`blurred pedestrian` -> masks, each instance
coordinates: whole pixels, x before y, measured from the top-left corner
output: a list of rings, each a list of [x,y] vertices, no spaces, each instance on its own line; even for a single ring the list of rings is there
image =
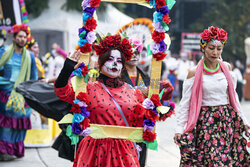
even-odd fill
[[[239,101],[241,102],[242,101],[243,91],[243,85],[244,79],[243,81],[243,76],[240,69],[241,69],[241,64],[239,60],[236,60],[235,65],[232,64],[233,68],[233,72],[235,73],[237,80],[237,84],[236,91],[239,97]]]
[[[203,59],[199,61],[196,69],[190,71],[184,83],[183,97],[180,102],[179,110],[177,113],[177,124],[176,133],[174,139],[176,143],[180,146],[181,161],[179,166],[249,166],[250,161],[249,154],[246,149],[246,141],[243,137],[244,130],[249,135],[249,125],[241,109],[238,97],[235,91],[236,78],[233,73],[230,64],[222,61],[220,57],[227,39],[227,32],[220,28],[211,26],[201,34],[201,50],[204,55]]]
[[[13,33],[13,42],[8,48],[0,57],[0,69],[3,70],[3,74],[0,78],[0,139],[0,160],[10,160],[16,157],[24,157],[24,144],[23,142],[26,134],[26,130],[31,128],[30,116],[31,110],[25,103],[23,96],[15,91],[15,89],[19,83],[30,80],[37,80],[37,70],[34,56],[30,55],[29,51],[25,47],[28,35],[30,35],[30,30],[28,26],[24,24],[20,25],[14,25],[10,32]]]

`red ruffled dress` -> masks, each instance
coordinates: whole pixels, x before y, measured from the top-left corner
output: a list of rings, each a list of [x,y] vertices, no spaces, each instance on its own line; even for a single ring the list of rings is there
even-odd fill
[[[73,167],[126,167],[140,167],[136,151],[132,142],[127,140],[121,139],[112,139],[108,138],[104,139],[94,139],[88,136],[83,139],[80,143],[76,155],[74,162]],[[88,100],[89,100],[87,109],[90,113],[90,123],[107,125],[111,125],[126,126],[124,121],[121,116],[119,111],[110,96],[98,81],[87,84],[89,85],[87,87]],[[135,124],[131,121],[134,120],[133,114],[135,106],[138,102],[142,102],[142,95],[140,92],[136,91],[129,86],[125,83],[120,87],[115,88],[107,87],[110,92],[116,100],[122,109],[126,118],[131,127]],[[59,98],[72,104],[75,98],[75,94],[70,84],[62,88],[55,88],[55,92]],[[138,119],[143,119],[142,117],[138,117]]]

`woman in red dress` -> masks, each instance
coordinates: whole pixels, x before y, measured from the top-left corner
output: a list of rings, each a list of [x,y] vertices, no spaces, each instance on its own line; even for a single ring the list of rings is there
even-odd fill
[[[127,39],[123,39],[118,35],[106,37],[100,44],[95,46],[95,50],[100,57],[98,62],[100,71],[100,75],[96,82],[89,82],[87,87],[86,98],[87,110],[90,114],[88,118],[92,124],[123,126],[138,126],[134,124],[133,125],[131,116],[134,110],[135,106],[138,102],[142,102],[142,96],[140,92],[134,89],[121,80],[119,76],[124,66],[125,61],[130,59],[132,55],[131,45],[128,43]],[[79,144],[73,166],[76,167],[86,167],[84,166],[93,167],[98,166],[121,167],[134,166],[132,167],[140,166],[139,163],[136,150],[134,143],[128,140],[111,138],[95,139],[87,135]],[[80,57],[80,51],[76,51],[71,55],[69,55],[65,62],[64,66],[55,84],[55,91],[59,98],[72,104],[74,104],[75,94],[71,84],[67,82],[71,74],[80,64],[77,63]],[[113,99],[117,102],[124,114],[124,119],[118,108]],[[141,115],[138,119],[143,119]]]

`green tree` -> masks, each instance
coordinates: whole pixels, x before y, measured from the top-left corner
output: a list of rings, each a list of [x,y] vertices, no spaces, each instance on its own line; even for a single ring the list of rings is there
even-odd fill
[[[41,14],[44,9],[48,8],[48,4],[49,0],[25,0],[25,3],[28,14],[31,15],[36,18],[37,17]]]
[[[204,29],[212,25],[220,27],[224,29],[228,32],[228,38],[226,46],[223,52],[223,59],[227,61],[233,61],[237,59],[243,60],[245,63],[245,58],[246,58],[244,50],[244,39],[249,35],[250,13],[250,0],[212,0],[212,5],[210,9],[203,13],[200,19],[190,26],[191,31],[200,32]]]

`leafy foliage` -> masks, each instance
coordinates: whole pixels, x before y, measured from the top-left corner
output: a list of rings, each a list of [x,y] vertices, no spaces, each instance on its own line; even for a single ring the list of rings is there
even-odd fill
[[[29,14],[36,18],[37,17],[41,14],[44,9],[48,8],[48,4],[49,0],[25,0],[25,3],[27,11]]]
[[[228,32],[228,40],[223,52],[222,56],[224,60],[229,61],[233,61],[237,59],[245,60],[244,43],[244,39],[249,35],[250,11],[250,0],[211,0],[213,1],[212,5],[211,10],[205,12],[198,21],[194,24],[190,26],[191,31],[200,32],[211,25],[220,27],[224,29]]]

